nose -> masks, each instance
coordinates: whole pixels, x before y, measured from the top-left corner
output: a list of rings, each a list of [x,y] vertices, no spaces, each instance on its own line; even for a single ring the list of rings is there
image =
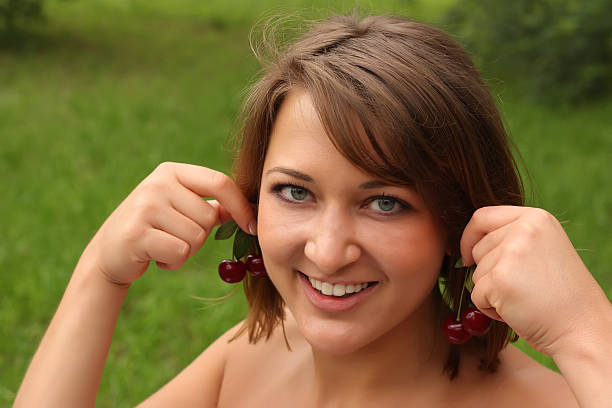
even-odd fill
[[[330,209],[325,211],[316,219],[312,229],[311,235],[307,241],[304,248],[304,252],[307,258],[316,265],[319,271],[326,274],[332,274],[358,260],[361,255],[361,249],[354,234],[353,221],[350,216],[344,214],[339,210]]]

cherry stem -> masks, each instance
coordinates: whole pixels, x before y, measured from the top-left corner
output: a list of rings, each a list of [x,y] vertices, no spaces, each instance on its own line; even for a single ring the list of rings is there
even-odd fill
[[[466,286],[468,278],[471,274],[475,268],[474,266],[468,268],[464,276],[459,303],[457,312],[456,321],[458,322],[460,321],[460,317],[464,292],[467,290]]]
[[[460,320],[461,309],[462,305],[462,301],[465,289],[465,282],[466,278],[464,276],[464,281],[462,286],[460,298],[458,306],[457,311],[456,321],[459,322]],[[467,274],[466,275],[467,277]]]

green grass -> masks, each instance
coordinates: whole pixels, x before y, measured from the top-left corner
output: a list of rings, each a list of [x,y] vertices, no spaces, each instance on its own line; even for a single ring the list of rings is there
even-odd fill
[[[55,310],[81,251],[107,216],[143,177],[162,161],[189,162],[227,171],[230,163],[225,146],[245,88],[258,70],[247,41],[248,31],[262,13],[271,9],[281,13],[299,9],[305,15],[319,15],[329,9],[350,9],[355,2],[315,2],[264,2],[136,1],[99,1],[91,2],[48,2],[49,22],[21,41],[19,49],[0,50],[0,172],[3,176],[0,188],[3,238],[0,244],[0,406],[11,404],[28,363]],[[216,277],[216,263],[231,252],[226,243],[210,242],[182,269],[173,273],[152,268],[130,291],[120,317],[101,386],[98,407],[133,406],[170,379],[216,337],[243,317],[246,308],[242,296],[235,296],[218,306],[208,307],[193,296],[210,297],[225,295],[230,289]],[[612,262],[612,244],[608,237],[612,224],[612,192],[607,186],[606,176],[612,173],[612,126],[610,101],[576,110],[567,107],[541,106],[525,100],[508,90],[502,96],[507,122],[532,174],[538,203],[566,222],[568,232],[587,265],[611,295],[612,280],[607,268]],[[424,1],[414,3],[409,11],[401,2],[361,3],[361,10],[405,12],[425,21],[436,21],[448,0],[426,7]],[[552,367],[549,358],[537,357]]]

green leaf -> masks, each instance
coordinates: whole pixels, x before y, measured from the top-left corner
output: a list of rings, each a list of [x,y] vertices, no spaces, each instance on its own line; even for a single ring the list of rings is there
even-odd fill
[[[229,239],[234,233],[237,229],[238,227],[237,223],[233,220],[230,220],[220,226],[217,230],[215,234],[215,240],[222,240]]]
[[[467,291],[471,293],[474,287],[474,283],[472,277],[475,270],[475,264],[468,269],[467,275],[464,282],[464,286]]]
[[[246,233],[240,229],[238,229],[235,236],[234,240],[233,249],[233,254],[236,260],[240,259],[248,254],[252,247],[255,239],[255,237]]]
[[[443,278],[442,276],[438,277],[438,287],[442,296],[443,300],[450,310],[454,310],[453,304],[453,300],[449,292],[446,288],[447,279]]]
[[[460,257],[454,266],[454,268],[461,268],[465,267],[462,261],[462,257],[461,259]]]

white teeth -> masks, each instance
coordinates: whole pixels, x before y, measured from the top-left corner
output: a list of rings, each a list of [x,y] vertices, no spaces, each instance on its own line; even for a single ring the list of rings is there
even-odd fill
[[[345,293],[345,285],[343,284],[336,284],[334,285],[333,286],[333,296],[343,296]]]
[[[368,283],[367,282],[355,284],[334,284],[327,282],[320,281],[312,278],[308,277],[311,286],[320,291],[325,295],[332,296],[340,297],[346,294],[356,293],[368,287]]]

